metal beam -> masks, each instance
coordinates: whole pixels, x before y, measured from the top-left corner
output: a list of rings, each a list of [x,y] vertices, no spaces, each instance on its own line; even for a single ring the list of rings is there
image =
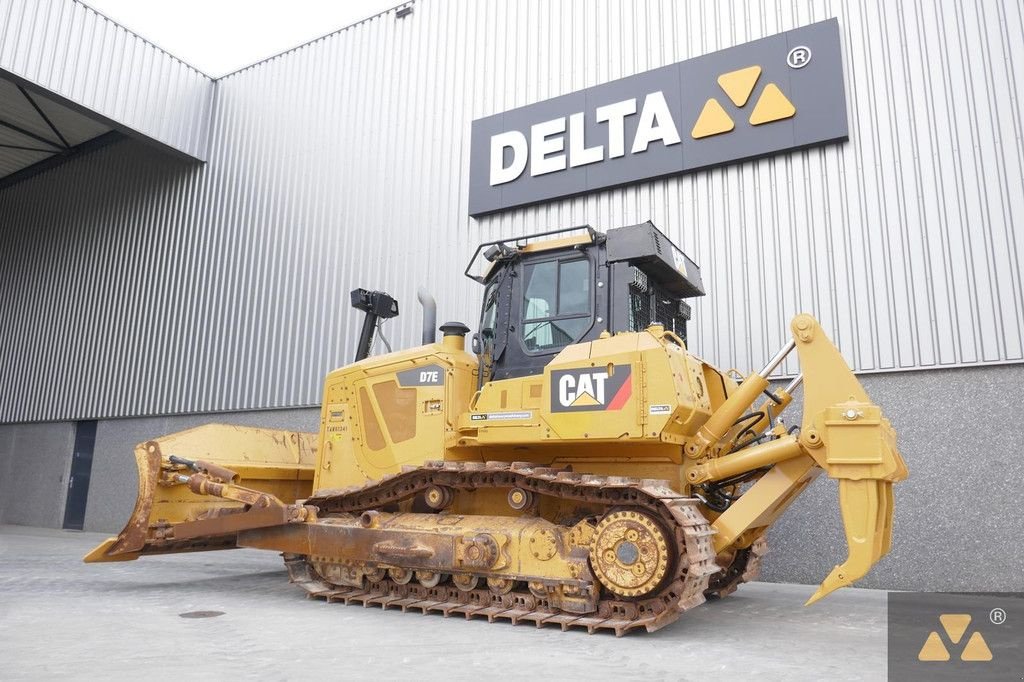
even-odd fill
[[[69,149],[71,146],[58,129],[50,119],[22,85],[18,84],[16,85],[26,99],[56,135],[64,145],[65,149]]]
[[[4,177],[0,178],[0,191],[58,165],[70,159],[87,153],[127,137],[118,131],[110,131],[69,149],[57,152],[48,158],[39,161],[29,166]]]
[[[50,154],[55,154],[61,152],[51,149],[43,149],[0,143],[0,148],[2,148],[43,153]]]
[[[65,148],[63,148],[57,144],[41,136],[26,130],[6,121],[0,120],[0,125],[39,142],[52,147],[57,151],[64,151]]]

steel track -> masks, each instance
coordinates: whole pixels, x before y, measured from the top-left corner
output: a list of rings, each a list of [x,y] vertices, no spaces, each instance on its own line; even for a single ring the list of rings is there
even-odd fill
[[[652,632],[674,621],[684,612],[704,602],[711,576],[719,571],[711,541],[714,531],[699,510],[699,500],[678,495],[664,480],[598,476],[548,468],[526,463],[490,462],[427,462],[421,467],[411,467],[368,484],[342,490],[322,491],[305,502],[319,508],[321,517],[333,514],[364,512],[408,500],[437,484],[457,490],[518,487],[536,494],[580,501],[606,510],[634,509],[655,517],[674,533],[678,555],[671,575],[654,594],[639,599],[623,600],[606,591],[591,614],[568,613],[550,606],[544,597],[522,588],[500,595],[486,588],[466,590],[444,583],[429,588],[416,583],[398,584],[388,577],[373,581],[366,580],[361,588],[333,585],[324,580],[303,555],[285,555],[291,581],[304,588],[311,598],[396,608],[485,618],[490,622],[501,619],[516,623],[559,624],[563,631],[576,626],[594,632],[600,629],[613,630],[617,636],[639,627]]]

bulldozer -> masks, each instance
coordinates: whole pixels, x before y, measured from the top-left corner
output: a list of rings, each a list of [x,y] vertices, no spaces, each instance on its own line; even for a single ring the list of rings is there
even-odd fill
[[[835,480],[849,554],[810,596],[809,604],[859,579],[891,549],[894,483],[908,476],[893,429],[813,316],[799,313],[790,324],[791,336],[763,368],[748,375],[722,370],[687,350],[688,300],[705,294],[699,267],[650,222],[601,231],[585,226],[484,243],[476,249],[464,274],[484,287],[479,325],[466,349],[467,325],[444,323],[436,340],[436,304],[423,289],[418,295],[423,307],[422,346],[370,356],[370,350],[384,320],[398,315],[398,302],[385,292],[356,289],[351,303],[365,313],[354,362],[326,375],[318,434],[212,424],[143,442],[135,449],[139,491],[126,528],[88,553],[86,562],[133,560],[143,556],[245,547],[281,552],[291,582],[318,599],[415,611],[615,632],[656,631],[709,598],[724,597],[758,575],[770,526],[822,471]],[[801,371],[784,386],[769,379],[795,349]],[[781,415],[802,386],[803,419],[788,427]]]

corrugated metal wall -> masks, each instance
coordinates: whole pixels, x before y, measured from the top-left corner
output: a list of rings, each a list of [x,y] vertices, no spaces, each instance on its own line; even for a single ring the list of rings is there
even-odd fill
[[[208,133],[214,84],[210,78],[76,0],[0,0],[0,68],[80,105],[131,131],[137,132],[197,159],[206,160]]]
[[[359,319],[348,309],[347,292],[356,285],[384,288],[400,297],[404,315],[386,327],[393,343],[411,345],[418,337],[415,285],[428,282],[439,299],[441,319],[476,319],[479,290],[460,275],[473,246],[481,240],[587,222],[602,229],[652,218],[701,264],[709,295],[694,306],[694,350],[724,366],[756,367],[783,342],[788,318],[803,309],[818,314],[857,370],[874,371],[1022,361],[1022,262],[1024,245],[1012,226],[1024,222],[1024,148],[1022,120],[1024,29],[1021,3],[889,2],[448,2],[421,0],[406,19],[386,14],[220,80],[209,164],[201,168],[177,165],[132,142],[119,143],[0,193],[0,370],[0,421],[95,417],[290,406],[318,403],[323,373],[351,358]],[[833,16],[843,31],[851,142],[475,219],[466,216],[470,120]]]

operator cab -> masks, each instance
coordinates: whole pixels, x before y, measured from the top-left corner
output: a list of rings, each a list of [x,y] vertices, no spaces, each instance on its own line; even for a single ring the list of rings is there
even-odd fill
[[[578,227],[481,244],[464,273],[485,286],[479,332],[473,337],[473,349],[481,358],[480,382],[537,374],[566,346],[596,339],[603,332],[640,331],[653,324],[660,324],[686,341],[686,323],[690,318],[690,308],[684,299],[705,295],[698,266],[650,222],[599,232],[588,226]],[[483,274],[473,274],[473,267],[483,266]]]

